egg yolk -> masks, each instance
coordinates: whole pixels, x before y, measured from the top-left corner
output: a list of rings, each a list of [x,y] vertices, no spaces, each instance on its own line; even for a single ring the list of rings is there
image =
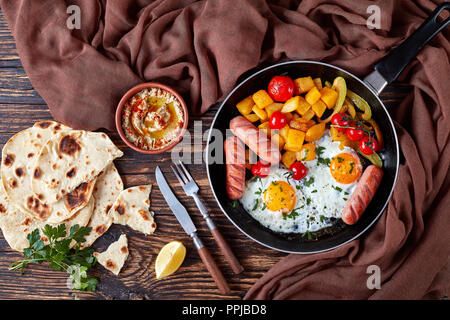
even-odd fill
[[[330,167],[330,171],[332,176],[338,183],[345,184],[349,184],[355,182],[360,176],[362,171],[362,167],[358,157],[353,155],[349,153],[340,153],[331,160]]]
[[[273,211],[280,211],[280,209],[282,213],[287,213],[291,212],[294,208],[296,201],[296,194],[294,188],[288,183],[284,181],[273,181],[268,188],[264,191],[264,202],[268,210]]]

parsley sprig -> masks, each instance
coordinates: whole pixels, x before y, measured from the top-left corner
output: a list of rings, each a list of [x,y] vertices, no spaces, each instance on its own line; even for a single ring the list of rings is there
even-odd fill
[[[20,270],[22,275],[26,265],[33,263],[42,263],[45,261],[49,262],[49,267],[58,271],[65,271],[69,274],[69,278],[73,289],[83,291],[95,291],[98,279],[94,277],[88,277],[86,272],[92,268],[98,260],[93,256],[94,250],[91,248],[85,248],[81,249],[81,245],[86,241],[85,238],[90,232],[92,228],[75,225],[70,228],[69,235],[67,235],[65,223],[57,226],[47,225],[42,229],[43,237],[41,237],[39,229],[36,229],[26,236],[29,243],[29,247],[24,249],[23,253],[25,258],[19,261],[14,262],[9,268],[9,270]]]

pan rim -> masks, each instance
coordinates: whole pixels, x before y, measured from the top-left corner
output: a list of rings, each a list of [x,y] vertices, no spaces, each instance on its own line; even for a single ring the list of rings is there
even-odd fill
[[[370,229],[381,216],[384,212],[391,198],[397,182],[399,167],[399,156],[400,154],[398,138],[393,121],[387,109],[375,91],[362,80],[351,72],[336,66],[322,62],[310,60],[292,60],[271,65],[260,70],[250,75],[233,88],[233,89],[224,99],[220,105],[209,128],[209,132],[205,151],[207,156],[209,153],[209,147],[213,129],[219,114],[224,106],[226,101],[233,95],[236,90],[248,81],[267,70],[280,66],[299,63],[306,63],[322,65],[341,71],[359,82],[373,94],[380,104],[386,114],[393,132],[395,143],[395,149],[397,156],[396,162],[395,164],[396,168],[392,186],[388,196],[382,207],[372,221],[363,229],[354,236],[347,240],[339,244],[324,249],[305,252],[303,252],[281,249],[267,244],[251,236],[247,233],[237,224],[230,217],[221,204],[212,185],[208,161],[205,163],[209,184],[216,202],[229,221],[241,232],[248,238],[265,247],[281,252],[295,254],[315,254],[330,251],[338,248],[357,239]]]

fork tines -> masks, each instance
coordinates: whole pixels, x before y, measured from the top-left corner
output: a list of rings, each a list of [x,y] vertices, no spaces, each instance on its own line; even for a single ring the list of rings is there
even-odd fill
[[[184,185],[194,180],[182,162],[179,160],[178,162],[179,164],[174,163],[174,168],[172,165],[171,167],[175,175],[179,181],[181,185]]]

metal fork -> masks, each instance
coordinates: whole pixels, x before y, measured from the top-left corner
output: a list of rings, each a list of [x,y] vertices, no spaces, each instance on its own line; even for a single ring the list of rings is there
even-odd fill
[[[230,265],[234,273],[238,274],[242,272],[243,268],[222,235],[213,221],[210,216],[208,211],[206,207],[198,195],[199,188],[197,184],[181,161],[178,161],[178,164],[174,163],[174,166],[171,166],[172,170],[179,181],[183,189],[187,195],[193,197],[196,204],[202,215],[216,242],[219,246],[223,254]]]

